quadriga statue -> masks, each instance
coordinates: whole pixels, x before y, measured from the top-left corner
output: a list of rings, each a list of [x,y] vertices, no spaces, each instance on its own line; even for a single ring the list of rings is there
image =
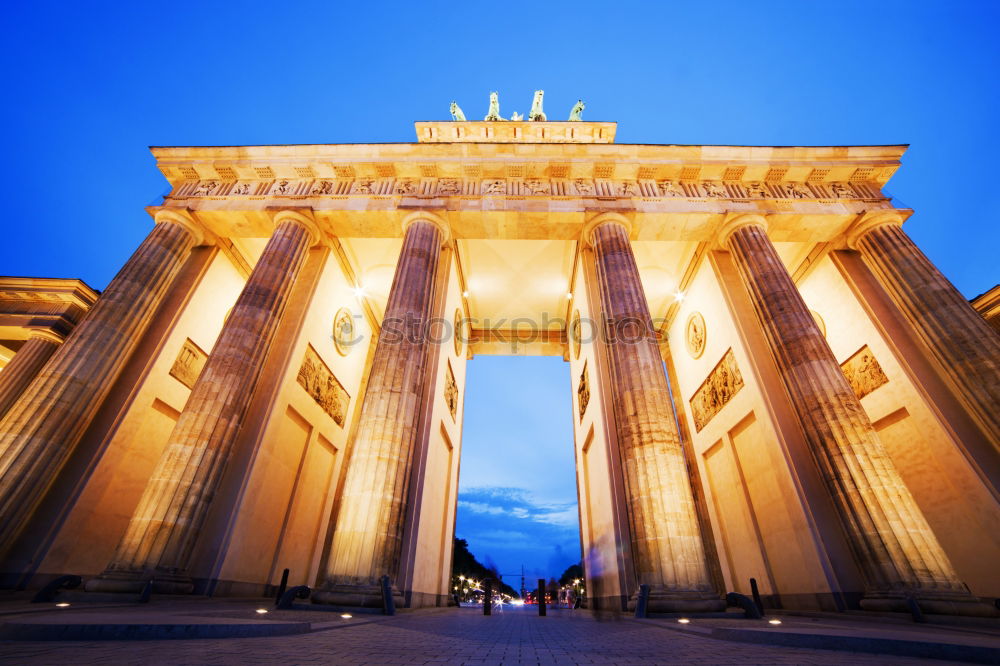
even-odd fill
[[[457,103],[456,101],[452,101],[450,107],[450,112],[454,121],[467,121],[464,113]]]
[[[534,95],[531,109],[528,117],[529,121],[534,121],[545,122],[547,118],[543,110],[543,102],[544,90],[538,90],[533,93]]]
[[[507,120],[500,115],[498,93],[496,92],[490,92],[490,101],[488,113],[484,119],[484,121],[503,121]]]
[[[578,100],[572,108],[568,121],[582,121],[582,114],[585,108],[585,104],[582,100]]]

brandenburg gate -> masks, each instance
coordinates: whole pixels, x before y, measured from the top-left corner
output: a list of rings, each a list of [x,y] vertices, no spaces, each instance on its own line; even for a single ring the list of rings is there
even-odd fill
[[[155,592],[263,596],[288,567],[292,584],[311,585],[313,603],[380,606],[380,578],[388,574],[397,603],[412,607],[448,604],[467,364],[477,353],[562,355],[572,382],[573,414],[560,415],[573,430],[583,554],[589,602],[598,608],[626,608],[648,584],[650,611],[719,611],[727,591],[747,593],[754,577],[768,606],[795,609],[905,610],[915,600],[924,612],[989,615],[1000,592],[1000,337],[909,239],[903,226],[912,211],[896,207],[882,189],[900,165],[905,146],[770,147],[615,144],[615,122],[548,122],[533,112],[534,120],[417,122],[417,143],[152,148],[171,192],[150,209],[152,231],[99,297],[76,281],[0,281],[0,345],[11,340],[0,380],[0,580],[8,588],[38,587],[64,574],[80,574],[92,593],[136,593],[152,578]]]

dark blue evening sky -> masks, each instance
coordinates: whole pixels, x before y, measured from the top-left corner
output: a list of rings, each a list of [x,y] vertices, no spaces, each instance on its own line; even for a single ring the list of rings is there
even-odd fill
[[[619,143],[807,145],[910,143],[902,168],[886,189],[915,212],[906,229],[968,298],[1000,281],[996,258],[1000,212],[993,196],[1000,112],[1000,53],[996,35],[1000,2],[855,2],[457,2],[424,3],[250,2],[12,3],[4,6],[1,44],[6,102],[0,108],[4,159],[0,165],[4,202],[0,243],[0,274],[81,278],[102,289],[151,227],[142,207],[157,202],[167,188],[146,146],[414,141],[413,120],[448,118],[448,103],[456,98],[471,119],[485,115],[489,90],[499,90],[503,114],[528,111],[533,89],[544,88],[548,116],[562,120],[578,96],[587,101],[586,119],[619,121]],[[468,422],[496,414],[474,383],[483,375],[476,364],[499,364],[512,391],[526,372],[543,384],[550,378],[568,393],[566,367],[552,361],[476,359],[470,367]],[[576,498],[570,482],[562,498],[488,489],[509,504],[538,502],[543,515]],[[551,464],[566,465],[570,436],[568,397],[543,406],[568,412],[550,415],[562,438]],[[501,555],[493,556],[507,570],[529,557],[536,568],[550,567],[551,552]],[[572,552],[575,527],[543,536],[546,541],[569,538],[560,548]]]

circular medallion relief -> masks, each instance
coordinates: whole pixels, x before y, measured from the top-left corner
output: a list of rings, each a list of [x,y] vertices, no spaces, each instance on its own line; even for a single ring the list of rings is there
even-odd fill
[[[703,316],[698,312],[694,312],[688,317],[685,327],[685,338],[687,349],[691,356],[696,359],[700,357],[704,351],[706,343],[706,325]]]
[[[826,337],[826,328],[825,323],[821,316],[814,310],[810,310],[810,312],[821,332],[824,337]]]
[[[456,356],[461,357],[464,344],[466,331],[465,327],[463,314],[461,309],[457,308],[454,315],[454,348]]]
[[[343,356],[347,355],[355,341],[355,337],[354,318],[352,312],[347,308],[340,308],[335,315],[333,325],[333,339],[337,352]]]
[[[570,329],[570,343],[574,359],[579,359],[582,345],[582,327],[580,314],[579,310],[574,310],[573,318]]]

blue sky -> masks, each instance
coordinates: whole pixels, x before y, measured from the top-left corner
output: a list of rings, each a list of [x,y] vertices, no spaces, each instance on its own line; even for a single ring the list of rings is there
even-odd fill
[[[560,357],[476,356],[468,366],[456,535],[469,541],[471,551],[482,561],[488,556],[499,566],[505,581],[517,589],[520,582],[507,574],[519,572],[523,563],[529,580],[559,575],[567,566],[580,560],[579,527],[573,453],[571,383],[568,364]]]
[[[620,143],[757,144],[912,144],[887,191],[916,211],[906,230],[969,298],[1000,282],[995,253],[1000,239],[1000,212],[994,196],[995,158],[1000,152],[1000,49],[995,34],[1000,2],[854,1],[824,2],[578,2],[410,2],[406,3],[252,2],[11,3],[5,6],[0,29],[6,103],[0,106],[3,197],[0,274],[79,277],[102,289],[151,227],[142,207],[158,201],[167,188],[147,150],[147,145],[410,142],[415,119],[448,119],[448,103],[457,99],[471,119],[485,115],[489,90],[499,90],[503,113],[527,112],[533,89],[546,89],[546,112],[562,119],[579,96],[588,103],[584,119],[618,121]],[[499,376],[510,392],[519,392],[524,374],[569,392],[565,366],[543,360],[515,372],[515,361]],[[489,359],[477,359],[470,368],[468,421],[492,413],[475,386]],[[531,499],[554,506],[576,499],[571,486],[561,494]],[[552,421],[569,438],[568,402]],[[546,413],[525,402],[524,421]],[[512,554],[509,562],[493,554],[504,569],[521,564]],[[535,565],[548,566],[549,554],[541,554]],[[464,459],[462,484],[472,472]]]

